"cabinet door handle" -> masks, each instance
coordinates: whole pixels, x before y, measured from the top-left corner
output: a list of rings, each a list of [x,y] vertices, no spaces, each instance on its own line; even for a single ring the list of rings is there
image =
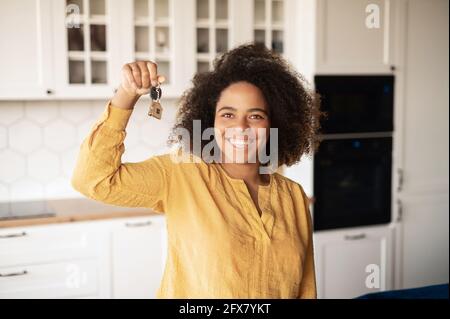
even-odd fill
[[[10,273],[4,274],[0,273],[0,277],[7,277],[22,276],[28,274],[28,272],[29,271],[25,270],[21,272]]]
[[[127,227],[142,227],[149,226],[153,223],[151,221],[145,221],[147,222],[142,222],[130,223],[128,222],[124,225]]]
[[[20,232],[22,233],[17,233],[4,235],[0,235],[0,239],[13,238],[18,237],[22,237],[27,236],[27,233],[25,232]]]
[[[398,209],[397,222],[401,222],[403,217],[403,205],[401,200],[399,199],[397,199],[397,205]]]
[[[346,235],[344,236],[345,240],[358,240],[366,238],[366,234],[362,233],[361,234],[353,235]]]
[[[397,190],[398,192],[402,191],[403,187],[404,179],[404,174],[403,169],[399,168],[397,169],[398,177],[398,181]]]

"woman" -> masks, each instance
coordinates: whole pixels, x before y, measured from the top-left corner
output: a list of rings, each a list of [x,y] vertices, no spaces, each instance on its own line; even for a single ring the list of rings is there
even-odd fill
[[[181,99],[172,141],[184,146],[174,153],[154,156],[140,163],[121,163],[121,157],[124,152],[125,129],[136,102],[140,96],[149,92],[150,88],[164,81],[164,76],[157,73],[157,65],[150,61],[130,63],[123,67],[121,87],[108,103],[102,116],[83,142],[72,180],[73,187],[86,196],[106,203],[130,207],[147,207],[165,213],[168,233],[168,255],[162,282],[157,294],[161,298],[316,298],[316,293],[311,222],[306,195],[299,184],[277,173],[269,174],[273,163],[291,165],[299,161],[302,155],[315,150],[317,132],[320,113],[313,93],[307,90],[301,77],[279,56],[262,46],[246,44],[228,52],[214,61],[214,71],[197,74],[193,80],[193,87],[184,93]],[[201,120],[202,130],[213,127],[215,134],[195,142],[195,120]],[[277,157],[269,163],[259,161],[269,145]],[[179,135],[180,129],[190,135],[183,140]],[[195,151],[195,143],[201,146]]]

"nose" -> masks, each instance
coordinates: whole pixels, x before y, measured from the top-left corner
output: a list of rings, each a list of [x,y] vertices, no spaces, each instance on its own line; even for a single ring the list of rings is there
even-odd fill
[[[238,118],[234,126],[235,130],[239,133],[243,133],[246,129],[250,128],[249,124],[246,117]]]
[[[242,120],[237,121],[226,131],[229,131],[225,134],[230,137],[239,137],[245,136],[245,139],[249,138],[254,134],[248,122],[244,119]]]

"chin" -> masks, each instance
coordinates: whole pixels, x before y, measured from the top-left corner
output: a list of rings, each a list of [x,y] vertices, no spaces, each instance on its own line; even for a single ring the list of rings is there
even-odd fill
[[[226,159],[226,163],[234,163],[241,164],[256,163],[258,162],[258,158],[255,152],[248,152],[248,150],[233,150],[233,154],[227,155],[228,154],[225,155]]]

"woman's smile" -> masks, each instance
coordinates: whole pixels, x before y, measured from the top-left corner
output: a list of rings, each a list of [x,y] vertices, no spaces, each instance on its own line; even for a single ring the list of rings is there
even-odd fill
[[[243,149],[249,146],[254,144],[256,140],[254,138],[250,138],[247,136],[244,136],[240,137],[226,138],[224,139],[234,147],[238,149]]]

